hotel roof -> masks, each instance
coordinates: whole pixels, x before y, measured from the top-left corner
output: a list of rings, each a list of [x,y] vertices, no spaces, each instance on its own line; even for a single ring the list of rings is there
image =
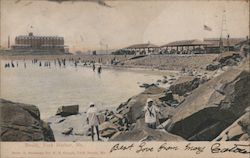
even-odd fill
[[[31,35],[33,36],[27,35],[20,35],[15,38],[20,39],[38,39],[42,38],[49,39],[63,39],[63,37],[55,36],[37,36]]]

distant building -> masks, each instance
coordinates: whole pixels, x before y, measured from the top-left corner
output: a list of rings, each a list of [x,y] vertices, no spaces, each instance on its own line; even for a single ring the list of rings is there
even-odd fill
[[[221,44],[223,47],[224,51],[235,51],[235,47],[242,42],[248,40],[245,38],[221,38],[223,39],[217,38],[206,38],[205,37],[204,42],[211,43],[207,46],[206,51],[209,53],[220,53],[221,51]]]
[[[151,54],[158,53],[159,48],[160,47],[154,44],[151,44],[149,41],[148,43],[140,44],[138,44],[132,45],[122,49],[122,50],[127,51],[131,51],[135,53],[133,54],[140,55],[146,55]]]
[[[52,36],[34,36],[33,33],[29,33],[29,35],[25,35],[17,36],[15,39],[15,44],[11,46],[12,50],[17,51],[29,51],[48,52],[52,52],[50,53],[56,52],[54,53],[58,52],[65,53],[64,37]]]
[[[205,49],[210,43],[196,39],[191,39],[193,40],[183,40],[171,42],[162,46],[161,45],[161,49],[160,53],[163,54],[191,54],[206,53]]]

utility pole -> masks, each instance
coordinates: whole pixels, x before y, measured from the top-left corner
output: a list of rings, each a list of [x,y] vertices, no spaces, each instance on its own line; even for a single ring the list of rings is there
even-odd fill
[[[220,53],[221,53],[225,51],[224,46],[223,40],[227,37],[225,36],[228,36],[227,29],[226,12],[226,11],[224,8],[222,15],[221,31],[220,36],[219,46],[220,48]],[[229,47],[227,45],[227,51]]]

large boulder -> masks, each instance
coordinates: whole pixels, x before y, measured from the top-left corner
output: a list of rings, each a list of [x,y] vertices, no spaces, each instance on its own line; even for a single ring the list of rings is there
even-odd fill
[[[115,134],[118,130],[118,127],[114,124],[110,122],[103,122],[100,126],[99,128],[100,134],[102,137],[106,137],[109,138]]]
[[[169,133],[164,130],[157,130],[146,127],[146,126],[143,119],[141,119],[137,121],[135,126],[132,131],[117,132],[113,137],[111,137],[110,141],[185,141],[185,139],[184,139],[179,136],[174,135]]]
[[[68,106],[62,106],[58,108],[56,115],[62,115],[60,116],[64,117],[72,115],[75,115],[79,113],[79,105],[70,105]]]
[[[212,63],[208,65],[207,64],[206,70],[213,71],[219,69],[221,67],[219,62],[214,62]]]
[[[2,99],[0,99],[0,109],[1,115],[0,119],[1,133],[1,141],[55,141],[53,133],[49,125],[45,122],[40,119],[40,114],[39,110],[36,106],[19,103],[16,103]]]
[[[214,61],[214,62],[208,65],[207,65],[206,69],[210,71],[212,71],[216,70],[225,66],[234,66],[238,65],[238,64],[242,59],[242,55],[241,57],[240,53],[232,52],[223,52],[225,53],[221,53]]]
[[[158,87],[154,85],[145,90],[145,91],[131,98],[126,102],[120,105],[117,109],[117,113],[123,115],[127,115],[128,122],[131,124],[136,122],[136,121],[144,116],[143,108],[145,107],[147,98],[152,98],[159,107],[166,108],[172,108],[170,107],[163,107],[162,105],[162,101],[159,99],[161,98],[165,95],[166,91],[166,89]]]
[[[185,100],[177,109],[172,119],[171,129],[170,127],[168,131],[174,134],[179,135],[186,139],[191,140],[213,140],[217,136],[225,129],[230,125],[244,113],[246,108],[250,106],[250,74],[248,64],[250,63],[246,63],[241,66],[236,68],[231,69],[214,78],[200,86],[191,93]]]
[[[236,63],[235,63],[232,65],[229,66],[237,65],[237,63],[238,62],[241,61],[242,57],[241,57],[240,53],[232,52],[225,52],[223,53],[222,53],[218,56],[216,60],[223,66],[229,65],[232,61],[235,61]]]
[[[185,76],[181,77],[172,84],[174,85],[171,85],[169,89],[173,92],[171,93],[177,94],[181,96],[193,90],[199,86],[200,82],[200,78],[199,78],[192,76]]]
[[[246,113],[238,119],[231,125],[221,133],[218,137],[213,140],[218,141],[250,141],[250,111],[249,111]]]

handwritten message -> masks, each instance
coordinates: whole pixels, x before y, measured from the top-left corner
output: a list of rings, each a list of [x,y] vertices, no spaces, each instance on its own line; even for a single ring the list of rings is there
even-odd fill
[[[146,142],[142,142],[137,146],[133,143],[129,145],[125,145],[121,143],[118,143],[113,146],[110,151],[110,153],[120,151],[125,151],[127,150],[132,151],[132,149],[135,149],[135,153],[152,152],[157,152],[176,151],[180,151],[193,152],[196,154],[201,154],[207,148],[209,147],[205,146],[196,146],[191,143],[188,143],[184,148],[177,145],[168,145],[168,143],[164,143],[157,147],[158,146],[151,146]],[[243,154],[250,154],[250,143],[249,145],[237,144],[232,144],[232,147],[224,147],[219,143],[215,143],[211,145],[208,150],[213,154],[223,153],[228,152]]]

